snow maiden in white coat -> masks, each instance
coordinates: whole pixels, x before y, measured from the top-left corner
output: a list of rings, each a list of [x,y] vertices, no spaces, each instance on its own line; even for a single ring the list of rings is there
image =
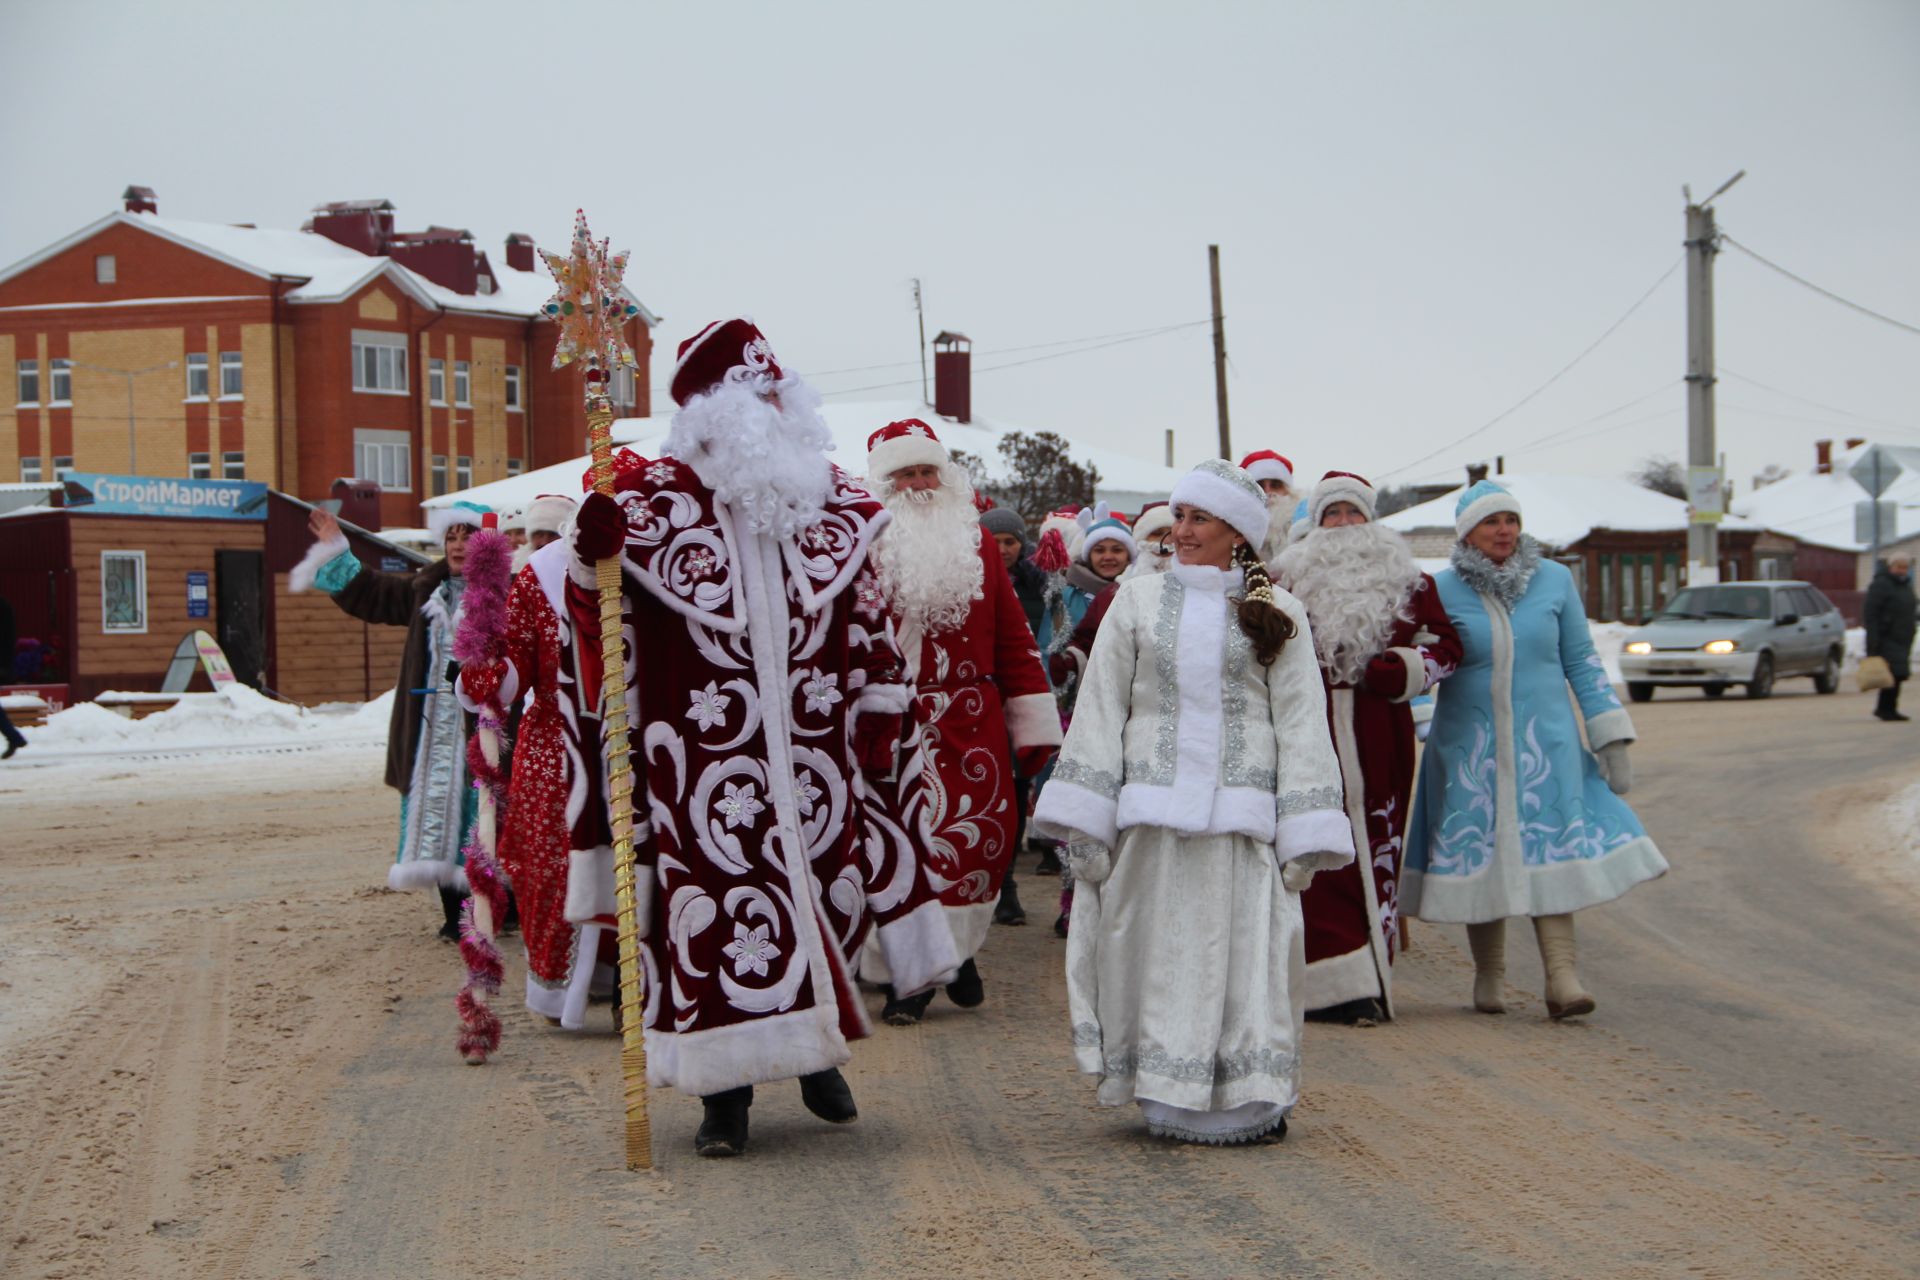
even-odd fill
[[[1434,579],[1464,649],[1460,669],[1441,686],[1409,830],[1400,899],[1403,913],[1422,920],[1466,923],[1476,965],[1475,1008],[1501,1013],[1506,917],[1533,917],[1546,973],[1548,1012],[1557,1019],[1589,1013],[1596,1005],[1575,976],[1572,912],[1615,899],[1637,884],[1665,873],[1668,865],[1624,800],[1631,781],[1626,752],[1635,732],[1592,643],[1582,601],[1569,569],[1542,557],[1537,543],[1521,531],[1519,503],[1505,488],[1482,480],[1463,494],[1457,508],[1453,565]],[[1585,721],[1586,747],[1568,699],[1570,686]]]
[[[1107,1106],[1138,1102],[1153,1133],[1219,1145],[1278,1138],[1297,1099],[1304,951],[1299,892],[1317,870],[1347,865],[1355,856],[1307,618],[1297,600],[1271,586],[1255,553],[1266,531],[1266,504],[1247,474],[1223,461],[1207,461],[1174,490],[1176,561],[1167,572],[1123,582],[1095,642],[1060,762],[1036,809],[1035,826],[1065,841],[1077,884],[1068,949],[1069,1008],[1079,1069],[1100,1078],[1098,1099]]]

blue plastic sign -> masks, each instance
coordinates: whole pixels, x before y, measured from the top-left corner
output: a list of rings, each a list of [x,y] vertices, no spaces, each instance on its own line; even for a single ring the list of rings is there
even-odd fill
[[[70,473],[64,480],[63,507],[78,513],[236,520],[265,520],[269,488],[265,483],[85,473]]]
[[[187,617],[192,618],[209,618],[210,594],[209,574],[204,571],[188,571],[186,576],[187,580]]]

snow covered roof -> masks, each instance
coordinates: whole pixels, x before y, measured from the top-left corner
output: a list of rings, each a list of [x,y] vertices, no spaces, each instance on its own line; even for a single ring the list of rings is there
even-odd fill
[[[1547,546],[1563,548],[1579,542],[1596,529],[1642,532],[1684,531],[1688,524],[1686,503],[1624,479],[1581,475],[1547,474],[1509,474],[1492,478],[1519,499],[1526,530]],[[1382,518],[1381,523],[1402,532],[1440,528],[1452,531],[1459,488],[1436,499]],[[1756,527],[1750,522],[1731,515],[1720,524],[1722,529],[1747,529]]]
[[[1859,553],[1869,550],[1869,544],[1855,540],[1855,508],[1869,495],[1847,472],[1871,446],[1870,442],[1842,452],[1834,459],[1832,474],[1810,473],[1788,477],[1735,500],[1732,509],[1755,524],[1806,542]],[[1881,497],[1895,503],[1898,531],[1895,542],[1920,536],[1920,449],[1895,449],[1904,471]]]
[[[492,294],[461,294],[437,284],[389,258],[365,254],[310,231],[268,229],[177,219],[150,213],[117,211],[0,272],[1,283],[116,224],[141,229],[262,278],[277,276],[303,281],[285,296],[292,303],[334,302],[346,297],[380,274],[389,277],[424,305],[446,310],[525,317],[537,315],[553,292],[552,282],[540,271],[520,271],[507,266],[493,266],[496,288]],[[660,319],[629,293],[648,325],[656,327]]]
[[[865,474],[867,437],[876,429],[906,417],[926,420],[949,448],[959,448],[983,460],[989,476],[1004,476],[1006,468],[997,444],[1005,434],[1032,429],[1000,420],[975,419],[967,425],[942,419],[921,402],[904,400],[827,403],[821,410],[836,444],[831,460],[854,475]],[[1120,511],[1135,512],[1147,502],[1165,499],[1183,472],[1144,460],[1108,446],[1091,445],[1060,432],[1068,441],[1073,459],[1094,464],[1100,475],[1095,495]],[[542,493],[579,494],[588,458],[581,458],[425,501],[423,507],[436,507],[464,499],[502,510],[518,509]],[[671,424],[671,417],[622,419],[613,428],[614,441],[648,457],[659,456]]]

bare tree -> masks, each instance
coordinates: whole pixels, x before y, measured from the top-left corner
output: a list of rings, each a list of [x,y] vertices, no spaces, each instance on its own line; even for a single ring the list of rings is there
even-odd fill
[[[1752,488],[1757,490],[1791,477],[1792,472],[1778,464],[1770,463],[1759,473],[1752,478]]]
[[[984,460],[977,455],[958,448],[952,448],[949,452],[952,461],[967,474],[969,481],[976,493],[982,493],[999,501],[987,472]]]
[[[1376,517],[1384,517],[1417,505],[1420,501],[1418,489],[1414,485],[1386,486],[1378,491],[1376,499]]]
[[[1643,458],[1628,475],[1629,480],[1640,486],[1684,501],[1688,498],[1686,469],[1675,459],[1655,455]]]
[[[1068,441],[1052,432],[1011,432],[1000,439],[997,445],[1009,473],[1005,482],[990,485],[990,493],[999,503],[1020,513],[1030,523],[1043,518],[1049,511],[1071,504],[1091,504],[1100,475],[1091,463],[1077,463],[1070,458]]]

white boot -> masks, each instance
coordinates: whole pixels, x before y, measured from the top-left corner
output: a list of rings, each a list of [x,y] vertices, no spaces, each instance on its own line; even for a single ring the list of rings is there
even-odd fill
[[[1475,977],[1473,987],[1473,1002],[1475,1010],[1490,1014],[1504,1014],[1506,1009],[1503,999],[1505,971],[1504,952],[1506,933],[1506,920],[1467,925],[1470,949],[1475,963]]]
[[[1590,1014],[1596,1009],[1596,1001],[1581,985],[1577,976],[1573,916],[1569,913],[1537,917],[1533,920],[1546,978],[1545,999],[1550,1016],[1556,1020]]]

